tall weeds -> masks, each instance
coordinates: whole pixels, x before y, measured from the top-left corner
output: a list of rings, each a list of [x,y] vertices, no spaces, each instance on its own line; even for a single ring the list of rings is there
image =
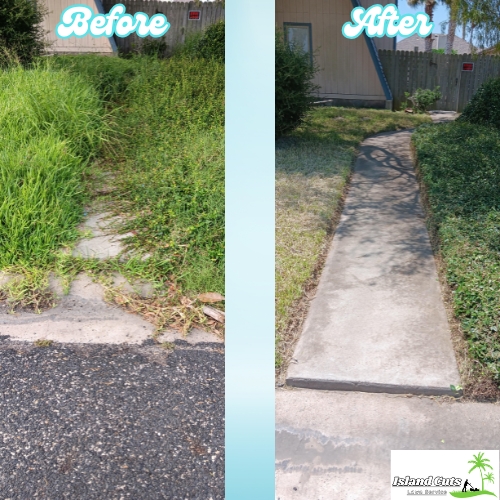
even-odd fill
[[[82,187],[82,174],[87,164],[99,150],[106,133],[105,115],[101,99],[97,91],[80,76],[56,69],[45,63],[29,69],[16,66],[0,73],[0,268],[12,265],[46,265],[52,260],[53,252],[77,237],[76,226],[82,215],[82,206],[85,196]]]

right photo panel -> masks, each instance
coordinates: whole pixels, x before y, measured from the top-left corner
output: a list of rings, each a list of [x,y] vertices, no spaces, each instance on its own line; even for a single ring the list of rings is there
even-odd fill
[[[482,495],[499,496],[500,403],[500,0],[404,0],[393,2],[365,0],[276,0],[275,77],[276,109],[276,499],[390,500],[415,495],[463,498]]]

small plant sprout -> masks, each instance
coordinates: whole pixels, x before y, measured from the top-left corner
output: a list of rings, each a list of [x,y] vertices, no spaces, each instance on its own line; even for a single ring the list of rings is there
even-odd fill
[[[37,347],[48,347],[52,345],[53,343],[53,341],[52,340],[44,339],[39,339],[35,341],[34,344]]]
[[[175,348],[175,344],[170,342],[164,342],[160,344],[160,347],[166,350],[168,350],[173,351]]]

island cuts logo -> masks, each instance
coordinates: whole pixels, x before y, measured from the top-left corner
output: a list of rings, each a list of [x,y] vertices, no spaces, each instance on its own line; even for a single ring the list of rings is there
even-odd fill
[[[499,451],[431,450],[392,450],[391,455],[391,500],[401,499],[409,495],[440,496],[451,496],[457,498],[466,498],[484,495],[498,497],[499,491],[496,483],[499,469]]]

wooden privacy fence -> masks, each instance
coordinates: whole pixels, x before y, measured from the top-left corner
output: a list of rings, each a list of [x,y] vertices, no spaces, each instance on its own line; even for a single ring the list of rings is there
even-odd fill
[[[206,27],[225,18],[224,3],[219,1],[209,2],[184,2],[180,1],[174,2],[167,2],[158,0],[117,0],[103,0],[102,4],[106,14],[116,3],[122,3],[126,8],[126,12],[132,14],[143,12],[150,16],[159,13],[164,14],[171,26],[163,39],[167,45],[166,54],[170,54],[176,45],[184,43],[186,37],[192,33],[203,31]],[[124,38],[114,37],[119,51],[126,53],[138,49],[145,40],[156,40],[149,37],[142,39],[135,34]],[[190,11],[200,11],[199,20],[189,20],[188,16]]]
[[[475,56],[470,54],[452,55],[433,53],[380,50],[379,55],[388,83],[393,95],[393,102],[394,110],[399,110],[405,99],[405,92],[413,93],[417,88],[432,89],[439,85],[442,95],[442,99],[438,101],[432,109],[462,112],[466,105],[483,82],[492,77],[500,77],[500,56]],[[472,71],[464,71],[464,69],[472,69]]]

